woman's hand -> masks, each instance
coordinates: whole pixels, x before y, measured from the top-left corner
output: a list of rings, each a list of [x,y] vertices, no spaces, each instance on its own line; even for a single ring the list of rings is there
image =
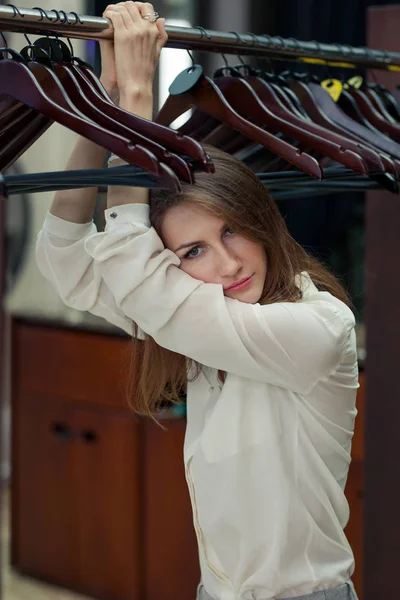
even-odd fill
[[[111,21],[114,29],[114,41],[106,40],[100,40],[102,67],[101,81],[110,95],[115,97],[119,94],[122,106],[141,98],[151,99],[154,76],[161,50],[168,38],[165,29],[165,19],[159,19],[154,22],[143,17],[151,15],[155,12],[152,4],[144,2],[136,2],[129,1],[107,6],[103,16]]]

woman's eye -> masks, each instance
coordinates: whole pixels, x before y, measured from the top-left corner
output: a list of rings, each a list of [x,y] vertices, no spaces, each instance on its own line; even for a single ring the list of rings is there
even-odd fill
[[[186,254],[185,254],[183,258],[188,258],[186,259],[194,258],[198,257],[200,254],[201,247],[194,247]],[[199,252],[196,252],[197,251]]]
[[[234,231],[232,229],[228,228],[225,231],[225,235],[233,235],[234,233]]]

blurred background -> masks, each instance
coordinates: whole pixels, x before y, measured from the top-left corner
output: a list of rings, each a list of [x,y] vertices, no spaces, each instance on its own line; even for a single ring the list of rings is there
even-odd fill
[[[101,600],[194,600],[194,583],[199,578],[194,534],[181,457],[185,418],[184,406],[166,414],[168,433],[149,423],[138,423],[123,407],[118,357],[125,356],[129,343],[123,334],[96,317],[67,308],[39,273],[34,258],[35,241],[53,194],[13,196],[6,206],[6,350],[2,413],[3,551],[2,596],[8,600],[64,600],[87,596]],[[167,19],[167,25],[200,26],[208,29],[276,35],[302,40],[376,47],[399,52],[400,47],[385,47],[385,30],[378,36],[372,25],[380,10],[400,10],[400,3],[375,0],[156,0],[155,9]],[[295,239],[331,267],[349,289],[356,312],[361,375],[366,367],[366,193],[344,193],[280,202],[280,208]],[[355,580],[360,599],[373,599],[363,588],[367,519],[364,509],[364,378],[357,401],[359,410],[352,468],[347,491],[352,514],[347,532],[357,558]],[[13,166],[10,174],[62,170],[76,136],[55,123]],[[164,49],[156,81],[155,111],[163,104],[174,77],[192,62],[185,50]],[[40,4],[46,11],[54,8],[101,16],[108,2],[89,0],[69,0],[68,7],[45,0]],[[74,54],[91,63],[99,75],[100,66],[97,42],[73,40]],[[195,58],[209,75],[224,63],[219,55],[195,52]],[[69,427],[82,428],[84,443],[81,448],[69,446]],[[5,34],[9,46],[18,49],[26,44],[21,34]],[[99,192],[97,218],[100,224],[104,195]],[[394,73],[388,85],[394,90],[400,78]],[[274,68],[274,60],[262,62],[264,68]],[[237,57],[229,56],[229,64],[237,64]],[[21,7],[37,6],[25,0]],[[115,388],[122,398],[112,399]],[[380,73],[367,75],[379,79]]]

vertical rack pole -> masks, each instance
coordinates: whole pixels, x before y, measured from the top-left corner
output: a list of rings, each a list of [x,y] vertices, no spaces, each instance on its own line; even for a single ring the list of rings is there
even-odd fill
[[[4,326],[4,311],[3,300],[5,284],[5,203],[6,199],[5,192],[1,187],[4,187],[0,182],[0,466],[3,465],[3,414],[4,400],[3,396],[4,390],[4,371],[5,359],[4,354],[5,342],[4,337],[5,333]],[[4,495],[3,488],[2,474],[0,472],[0,532],[3,524],[2,520]],[[2,569],[0,569],[0,600],[2,596]],[[2,564],[2,548],[0,544],[0,564]],[[1,180],[4,178],[0,175]]]
[[[400,288],[399,267],[400,245],[400,212],[399,197],[384,190],[366,193],[366,348],[366,434],[365,439],[364,552],[363,600],[375,600],[379,599],[396,600],[399,596],[397,573],[400,562],[400,487],[399,466],[400,444],[399,426],[400,422],[400,378],[399,374],[400,352]],[[400,6],[368,7],[368,33],[367,42],[391,50],[399,49]],[[376,72],[376,79],[393,91],[398,81],[398,74]]]

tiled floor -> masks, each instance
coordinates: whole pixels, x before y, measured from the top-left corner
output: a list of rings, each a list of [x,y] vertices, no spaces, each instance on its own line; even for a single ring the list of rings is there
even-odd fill
[[[48,585],[27,577],[23,577],[9,568],[9,541],[10,537],[9,530],[9,497],[7,491],[3,492],[3,503],[1,519],[2,566],[2,586],[3,584],[2,596],[3,600],[89,600],[87,597],[76,595],[56,587]]]

